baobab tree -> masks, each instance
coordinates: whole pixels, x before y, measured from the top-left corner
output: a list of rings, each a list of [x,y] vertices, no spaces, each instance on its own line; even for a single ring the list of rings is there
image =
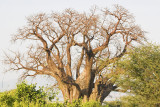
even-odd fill
[[[23,55],[19,52],[14,52],[14,56],[7,55],[5,62],[10,65],[10,71],[19,71],[24,72],[23,77],[33,76],[40,75],[48,75],[56,79],[59,88],[62,92],[64,99],[71,102],[80,98],[83,98],[84,101],[93,100],[102,102],[108,96],[111,91],[115,90],[119,86],[115,84],[116,80],[112,80],[112,76],[108,76],[112,72],[118,72],[111,69],[113,64],[126,54],[128,48],[133,45],[132,41],[141,42],[145,40],[144,31],[136,24],[133,16],[124,8],[118,5],[115,5],[112,11],[106,8],[100,10],[92,9],[90,13],[81,13],[71,9],[67,9],[61,13],[54,12],[50,14],[41,13],[27,18],[27,25],[19,29],[17,33],[13,36],[12,40],[16,41],[19,40],[25,41],[29,41],[27,51]],[[101,60],[105,60],[103,64]]]

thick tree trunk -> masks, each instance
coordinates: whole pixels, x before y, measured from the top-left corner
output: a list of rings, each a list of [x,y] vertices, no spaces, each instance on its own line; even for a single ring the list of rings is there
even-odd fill
[[[84,102],[89,101],[98,101],[102,103],[104,100],[110,93],[112,91],[117,87],[113,86],[113,84],[109,83],[111,84],[105,84],[100,81],[96,81],[94,84],[95,73],[93,71],[92,74],[89,76],[91,76],[90,80],[89,77],[85,74],[87,72],[83,72],[79,78],[77,79],[75,84],[69,84],[64,82],[60,82],[58,83],[60,90],[61,90],[65,101],[67,100],[68,101],[71,103],[75,100],[79,100],[77,99],[82,98],[83,103]],[[89,83],[85,81],[89,81],[91,83]],[[89,80],[87,80],[88,78]],[[76,86],[77,85],[79,86]]]
[[[61,82],[59,84],[58,82],[60,90],[62,91],[63,97],[65,101],[69,101],[70,103],[75,100],[79,100],[77,99],[81,98],[81,91],[74,85],[68,84]]]
[[[79,100],[77,99],[82,98],[83,103],[84,102],[89,101],[98,101],[102,103],[107,96],[109,95],[112,90],[114,90],[114,87],[112,85],[104,86],[101,84],[100,83],[98,87],[97,85],[94,89],[91,90],[94,90],[90,93],[89,97],[83,93],[83,91],[81,92],[74,86],[65,85],[61,86],[60,90],[61,88],[61,90],[65,101],[69,101],[71,103],[75,100]]]
[[[96,83],[94,85],[94,90],[93,88],[91,95],[90,93],[90,97],[89,100],[92,101],[98,101],[102,103],[106,97],[110,94],[110,92],[116,89],[118,87],[114,86],[113,87],[113,83],[112,85],[111,83],[107,85],[107,84],[100,83],[100,81],[96,81]]]
[[[83,102],[85,102],[89,100],[89,98],[91,91],[93,87],[94,86],[90,86],[93,85],[90,83],[93,83],[94,78],[93,76],[92,78],[91,72],[88,71],[89,68],[86,68],[81,74],[80,76],[76,81],[77,84],[79,84],[81,91],[81,97],[83,97]],[[91,79],[93,78],[93,80]]]

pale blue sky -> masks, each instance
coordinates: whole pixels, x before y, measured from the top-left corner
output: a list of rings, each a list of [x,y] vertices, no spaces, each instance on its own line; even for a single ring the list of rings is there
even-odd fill
[[[139,24],[142,28],[143,29],[148,32],[147,36],[149,40],[155,42],[160,43],[160,26],[159,28],[160,22],[160,0],[0,0],[0,38],[1,36],[0,43],[0,58],[2,61],[3,57],[3,51],[5,51],[10,48],[14,48],[10,42],[11,37],[12,36],[10,35],[15,33],[19,27],[21,27],[26,24],[26,17],[40,12],[45,12],[49,13],[53,11],[57,11],[58,12],[63,10],[67,8],[72,8],[76,10],[81,12],[86,11],[87,13],[91,7],[96,5],[101,8],[109,7],[109,8],[113,6],[113,4],[117,4],[121,5],[130,11],[135,17],[137,24]],[[6,66],[0,63],[0,91],[8,89],[15,88],[18,76],[15,72],[13,73],[10,72],[6,74],[2,73],[4,68],[6,68]],[[44,85],[46,83],[50,80],[46,81],[45,79],[38,80],[39,84],[40,83],[39,81],[43,82]],[[3,89],[2,87],[3,84]]]

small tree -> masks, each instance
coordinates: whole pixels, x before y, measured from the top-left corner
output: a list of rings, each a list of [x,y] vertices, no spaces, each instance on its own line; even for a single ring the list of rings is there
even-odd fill
[[[89,14],[85,13],[80,13],[74,10],[68,9],[61,13],[57,13],[47,14],[42,13],[28,18],[28,22],[26,26],[18,30],[18,33],[13,36],[14,41],[20,40],[24,40],[31,41],[29,44],[28,52],[25,52],[24,55],[18,52],[14,52],[15,56],[11,57],[12,56],[7,55],[6,62],[10,66],[9,70],[24,71],[23,77],[41,75],[48,75],[55,78],[61,91],[63,95],[65,100],[69,100],[71,102],[80,98],[83,98],[84,101],[91,100],[97,100],[101,102],[109,95],[109,93],[117,88],[115,85],[115,81],[109,81],[112,79],[105,77],[107,76],[103,74],[109,74],[110,70],[106,68],[112,63],[118,60],[125,54],[127,49],[133,41],[140,42],[144,41],[144,33],[139,26],[135,24],[134,18],[127,10],[120,6],[116,5],[115,4],[113,12],[106,8],[97,12],[96,9],[92,9],[92,10]],[[101,66],[101,60],[105,58],[106,60],[107,58],[105,66]]]
[[[8,107],[17,106],[15,105],[14,105],[17,101],[20,105],[20,103],[24,103],[28,105],[28,104],[32,103],[34,104],[36,103],[45,104],[49,96],[50,97],[47,92],[44,91],[42,87],[41,87],[38,89],[36,89],[36,84],[33,84],[29,85],[25,82],[21,82],[23,83],[17,85],[17,89],[12,90],[4,92],[0,94],[0,105],[5,106],[10,106]],[[53,92],[52,96],[54,94]]]
[[[34,84],[28,85],[27,83],[23,82],[22,83],[17,85],[16,93],[15,94],[17,101],[22,102],[20,101],[24,102],[28,102],[28,103],[32,102],[36,103],[37,102],[45,103],[46,98],[47,96],[46,92],[44,92],[43,88],[37,89],[36,88],[36,84]]]
[[[153,105],[158,105],[160,100],[160,46],[155,45],[151,44],[147,44],[146,46],[142,46],[132,49],[126,57],[121,61],[120,61],[118,65],[120,66],[121,70],[123,70],[126,72],[121,77],[120,82],[121,86],[125,89],[126,89],[130,90],[132,94],[137,95],[136,99],[139,98],[137,101],[142,104],[142,103],[148,105],[146,104]]]

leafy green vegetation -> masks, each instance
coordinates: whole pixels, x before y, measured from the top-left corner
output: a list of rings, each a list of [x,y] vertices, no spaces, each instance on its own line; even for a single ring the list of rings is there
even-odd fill
[[[123,89],[128,90],[133,94],[133,96],[124,100],[128,101],[126,102],[133,102],[138,105],[149,106],[160,106],[159,100],[160,102],[160,46],[151,44],[147,44],[146,46],[142,46],[135,48],[132,50],[130,50],[129,54],[122,60],[118,63],[118,64],[120,68],[119,70],[123,72],[125,72],[121,77],[119,81],[119,83]]]
[[[55,98],[55,94],[57,93],[48,93],[48,91],[44,91],[44,88],[43,87],[39,87],[39,89],[36,89],[36,84],[33,84],[29,85],[25,82],[21,82],[23,83],[17,85],[17,89],[1,93],[0,96],[0,105],[3,106],[1,105],[7,106],[24,105],[22,104],[27,105],[33,104],[36,105],[43,105],[49,100],[51,100]]]
[[[27,83],[23,82],[22,83],[17,85],[17,87],[15,95],[18,102],[24,101],[24,102],[28,101],[29,102],[38,102],[36,101],[43,103],[45,103],[46,93],[42,90],[44,89],[40,87],[40,89],[36,90],[36,84],[27,85]]]
[[[0,105],[5,105],[12,106],[15,101],[15,97],[7,93],[3,93],[5,94],[1,94],[0,98],[1,96],[0,101]]]

